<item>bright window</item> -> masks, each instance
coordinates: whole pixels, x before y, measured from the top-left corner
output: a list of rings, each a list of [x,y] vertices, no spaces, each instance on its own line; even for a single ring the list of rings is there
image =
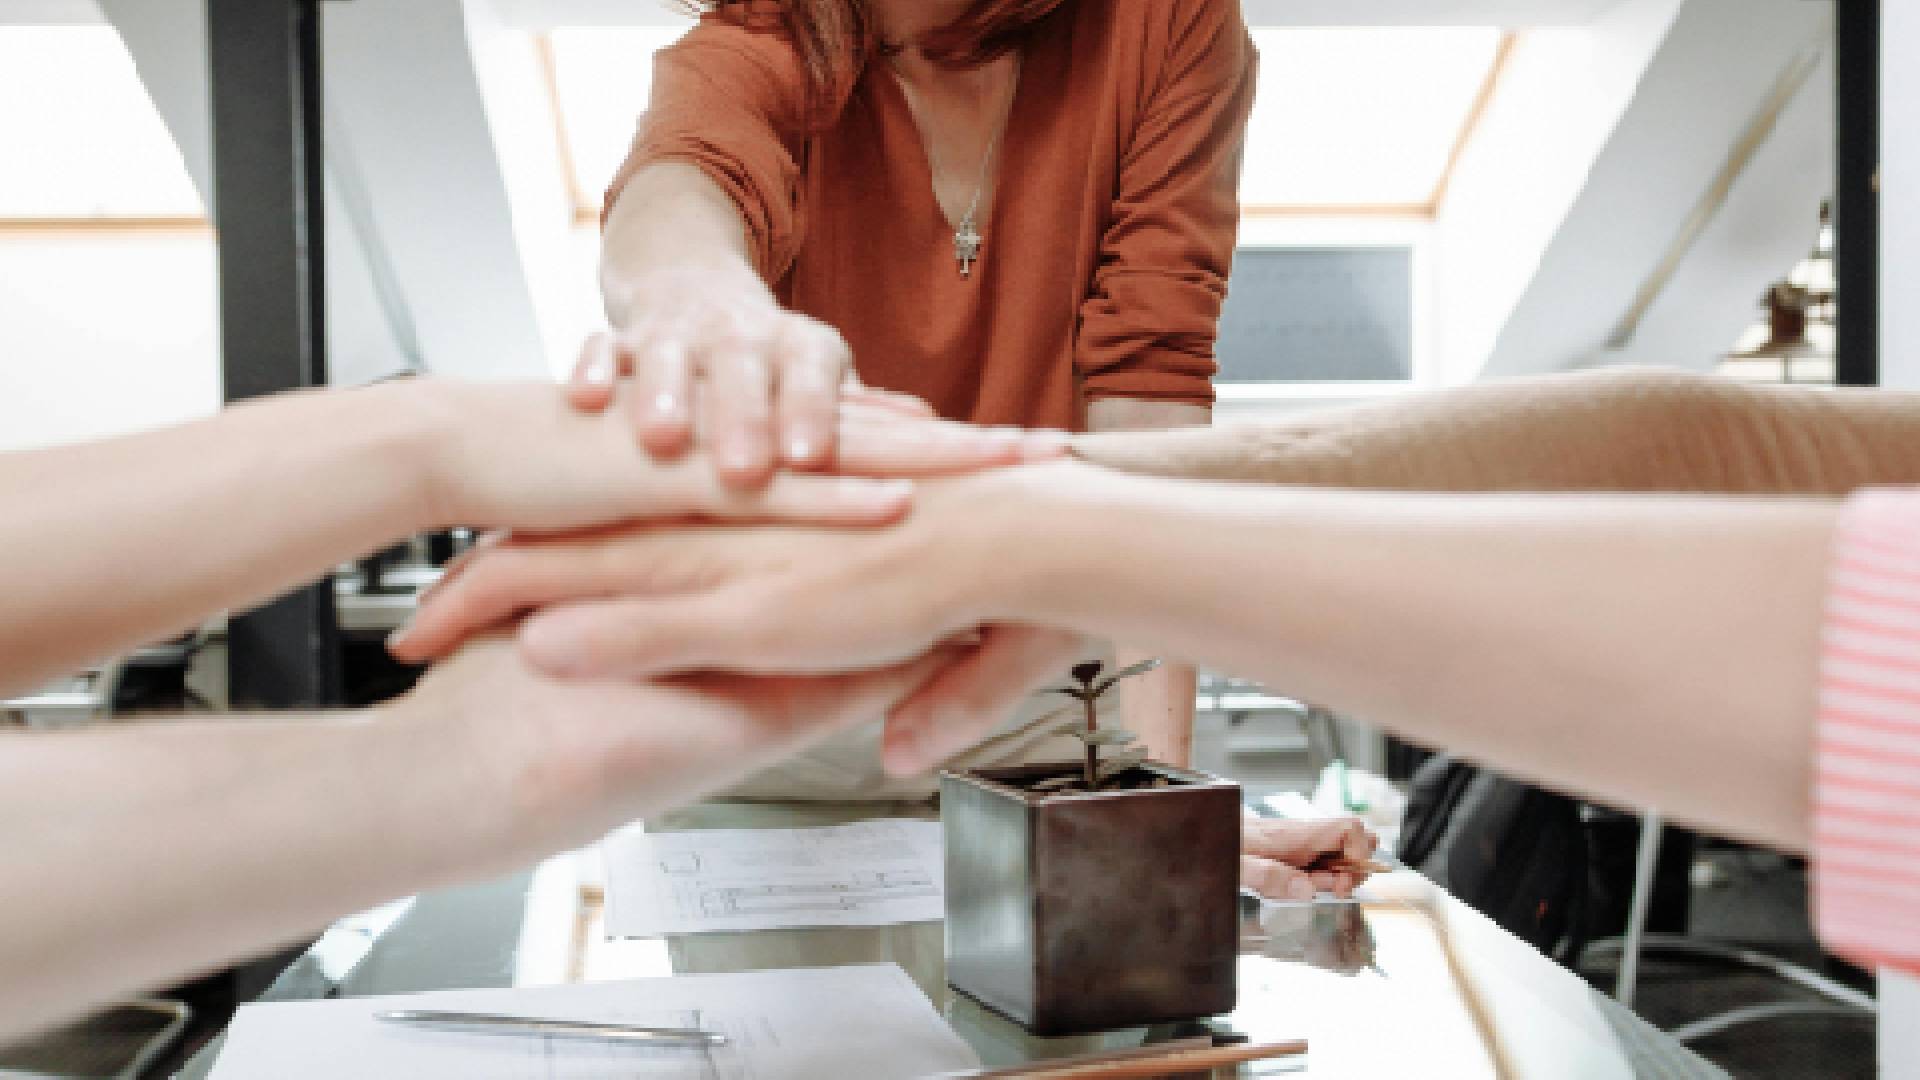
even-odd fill
[[[653,53],[677,40],[690,25],[680,26],[565,27],[552,30],[551,42],[559,115],[580,196],[589,208],[596,206],[630,147],[638,117],[646,107],[651,84]]]
[[[1250,123],[1240,198],[1249,206],[1326,207],[1429,207],[1501,53],[1502,30],[1491,27],[1259,27],[1251,31],[1260,54],[1257,99]]]
[[[1241,200],[1248,205],[1331,210],[1358,207],[1428,208],[1500,55],[1502,31],[1492,27],[1377,28],[1259,27],[1252,32],[1261,56],[1257,103],[1249,127]],[[654,52],[685,33],[684,26],[558,27],[551,36],[561,122],[583,197],[595,205],[629,147],[637,115],[646,108]]]
[[[201,203],[176,146],[114,29],[102,26],[25,26],[0,28],[0,148],[0,218],[114,218],[189,217],[202,214]]]

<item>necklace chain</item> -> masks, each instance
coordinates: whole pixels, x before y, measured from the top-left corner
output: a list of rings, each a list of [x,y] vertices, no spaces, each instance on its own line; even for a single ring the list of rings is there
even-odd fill
[[[1021,58],[1015,52],[1012,78],[1006,104],[982,157],[972,196],[958,223],[949,222],[953,227],[955,256],[962,277],[970,277],[971,264],[977,260],[983,240],[977,226],[977,214],[997,149],[1010,119],[1011,110],[1020,75]],[[923,131],[921,137],[930,167],[938,167],[933,140]],[[904,81],[904,74],[891,54],[885,58]]]

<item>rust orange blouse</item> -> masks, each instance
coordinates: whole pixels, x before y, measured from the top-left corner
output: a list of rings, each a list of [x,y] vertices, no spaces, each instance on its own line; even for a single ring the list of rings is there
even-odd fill
[[[746,219],[754,261],[783,304],[834,325],[847,339],[865,382],[927,398],[944,416],[984,423],[1081,429],[1088,400],[1117,397],[1210,404],[1216,326],[1236,238],[1241,147],[1254,84],[1254,53],[1236,0],[1068,0],[1032,28],[1002,143],[992,206],[983,209],[981,258],[967,279],[957,273],[950,227],[935,198],[921,137],[891,66],[878,60],[864,70],[833,124],[802,130],[804,84],[798,58],[783,36],[708,18],[657,58],[651,102],[626,162],[608,193],[609,206],[634,170],[668,158],[696,164],[730,195]]]

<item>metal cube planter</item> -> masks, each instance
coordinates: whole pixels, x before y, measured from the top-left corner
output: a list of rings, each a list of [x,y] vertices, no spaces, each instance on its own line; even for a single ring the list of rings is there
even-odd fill
[[[1167,786],[1092,792],[1030,792],[1021,785],[1081,770],[1077,761],[942,774],[941,799],[946,865],[946,954],[949,985],[1038,1035],[1057,1035],[1188,1019],[1232,1011],[1236,996],[1241,803],[1239,785],[1202,773],[1146,761],[1133,769],[1165,780]]]

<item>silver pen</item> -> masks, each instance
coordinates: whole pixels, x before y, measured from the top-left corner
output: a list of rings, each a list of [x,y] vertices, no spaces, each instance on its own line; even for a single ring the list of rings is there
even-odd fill
[[[374,1017],[382,1022],[440,1030],[492,1035],[536,1036],[585,1039],[665,1046],[688,1046],[713,1047],[726,1045],[728,1040],[723,1034],[697,1029],[645,1027],[624,1024],[537,1018],[491,1014],[419,1010],[379,1011]]]

